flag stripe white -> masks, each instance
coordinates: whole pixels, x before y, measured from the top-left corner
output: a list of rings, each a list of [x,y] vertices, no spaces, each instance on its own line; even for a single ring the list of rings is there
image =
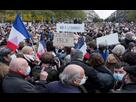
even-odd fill
[[[43,52],[44,54],[44,49],[43,45],[39,42],[38,52],[37,52],[40,56]]]
[[[18,31],[12,26],[12,27],[9,37],[8,41],[9,41],[14,38],[17,37],[18,43],[12,42],[13,43],[16,45],[20,45],[19,44],[22,40],[26,39],[26,37]]]
[[[83,56],[84,55],[88,52],[86,52],[87,47],[85,43],[84,44],[79,50],[83,52]]]

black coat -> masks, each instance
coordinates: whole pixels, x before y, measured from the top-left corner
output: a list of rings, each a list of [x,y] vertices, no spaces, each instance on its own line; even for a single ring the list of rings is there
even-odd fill
[[[126,49],[130,48],[129,47],[129,43],[132,42],[134,42],[126,39],[125,39],[121,41],[121,46],[122,44],[125,48]]]
[[[85,62],[78,60],[74,60],[72,61],[68,64],[59,68],[58,71],[57,80],[59,80],[59,75],[62,71],[63,73],[63,71],[67,65],[71,64],[75,64],[80,66],[84,69],[86,77],[87,75],[88,77],[88,78],[85,83],[84,86],[88,92],[89,93],[93,93],[97,91],[95,90],[99,90],[101,92],[105,92],[105,91],[101,82],[98,78],[93,68],[93,67],[90,66]]]
[[[45,89],[47,82],[42,80],[40,81],[39,82],[38,87],[37,87],[30,83],[26,80],[24,79],[27,77],[20,74],[9,71],[9,72],[5,77],[2,84],[3,89],[4,93],[44,93],[45,91]]]
[[[125,84],[123,85],[121,90],[117,91],[110,90],[109,93],[136,93],[136,83],[128,83],[130,84]]]

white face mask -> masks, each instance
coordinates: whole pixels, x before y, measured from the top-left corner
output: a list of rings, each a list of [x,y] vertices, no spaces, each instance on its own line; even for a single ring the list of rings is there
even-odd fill
[[[15,59],[16,58],[17,58],[15,54],[14,53],[11,57],[10,55],[11,60]]]
[[[81,85],[85,83],[87,79],[88,78],[84,76],[81,81],[79,85]]]

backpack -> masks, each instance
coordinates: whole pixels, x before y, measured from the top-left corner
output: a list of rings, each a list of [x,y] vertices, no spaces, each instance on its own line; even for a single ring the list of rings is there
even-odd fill
[[[97,76],[102,83],[104,87],[107,92],[113,87],[114,83],[114,77],[110,74],[98,71],[99,70],[94,69],[97,75]]]

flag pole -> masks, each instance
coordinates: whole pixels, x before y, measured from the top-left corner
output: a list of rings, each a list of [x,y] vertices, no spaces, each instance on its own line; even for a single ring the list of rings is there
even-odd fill
[[[36,58],[37,54],[35,49],[31,38],[29,38],[32,44],[32,46],[34,50],[34,55]]]

